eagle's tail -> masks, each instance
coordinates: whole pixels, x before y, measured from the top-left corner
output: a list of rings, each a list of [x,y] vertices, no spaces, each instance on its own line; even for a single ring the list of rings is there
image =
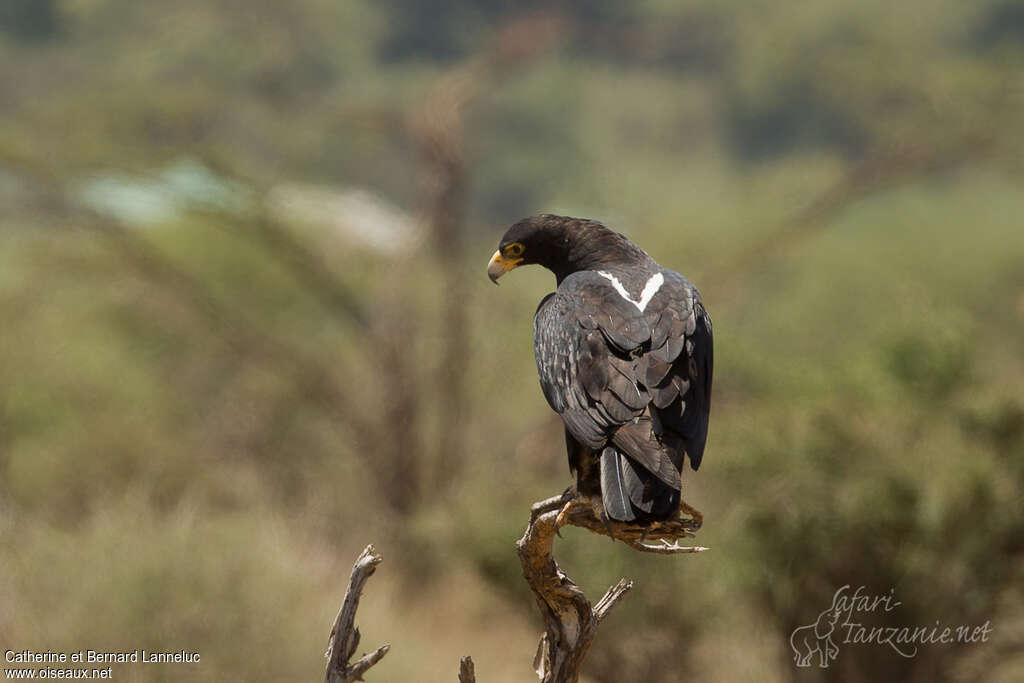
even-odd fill
[[[680,503],[680,490],[668,485],[654,474],[621,451],[616,445],[604,447],[600,457],[600,470],[602,501],[605,512],[612,520],[623,522],[643,522],[666,519],[674,515]]]

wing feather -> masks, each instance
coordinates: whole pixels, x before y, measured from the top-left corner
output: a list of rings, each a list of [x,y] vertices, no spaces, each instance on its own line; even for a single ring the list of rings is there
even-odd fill
[[[605,278],[587,270],[565,277],[556,292],[543,300],[534,319],[535,352],[542,389],[551,407],[562,416],[568,433],[600,458],[600,475],[607,511],[614,519],[633,520],[628,500],[639,510],[669,514],[678,500],[684,451],[695,470],[700,464],[707,435],[712,373],[712,345],[711,322],[696,289],[679,274],[663,269],[664,283],[643,311],[617,293]]]

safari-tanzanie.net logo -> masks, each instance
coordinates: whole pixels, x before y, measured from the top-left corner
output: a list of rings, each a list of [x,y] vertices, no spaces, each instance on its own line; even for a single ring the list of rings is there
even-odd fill
[[[912,658],[917,654],[919,646],[987,642],[992,631],[989,620],[980,625],[948,625],[937,622],[928,626],[890,626],[872,625],[870,615],[892,612],[903,603],[895,599],[893,588],[885,595],[871,595],[863,585],[852,591],[850,585],[844,585],[835,592],[831,606],[822,612],[814,623],[798,627],[791,634],[790,640],[796,666],[807,667],[815,665],[825,669],[839,656],[840,644],[883,646],[889,648],[901,657]]]

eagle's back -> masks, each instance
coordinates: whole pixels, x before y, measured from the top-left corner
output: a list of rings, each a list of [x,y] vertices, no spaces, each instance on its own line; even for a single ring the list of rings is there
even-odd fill
[[[625,521],[666,518],[675,515],[680,499],[683,453],[687,454],[694,470],[700,465],[707,436],[713,361],[711,321],[694,286],[677,273],[650,262],[650,268],[589,270],[570,274],[561,281],[556,292],[543,299],[534,318],[535,351],[540,382],[549,405],[563,418],[569,443],[570,466],[600,481],[580,482],[580,490],[599,487],[605,510],[613,519]],[[600,467],[580,466],[579,457],[592,457]]]

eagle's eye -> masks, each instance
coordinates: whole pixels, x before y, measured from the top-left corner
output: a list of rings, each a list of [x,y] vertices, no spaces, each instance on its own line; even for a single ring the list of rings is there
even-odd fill
[[[516,242],[508,245],[504,248],[505,256],[512,258],[516,258],[521,256],[525,249],[523,243]]]

